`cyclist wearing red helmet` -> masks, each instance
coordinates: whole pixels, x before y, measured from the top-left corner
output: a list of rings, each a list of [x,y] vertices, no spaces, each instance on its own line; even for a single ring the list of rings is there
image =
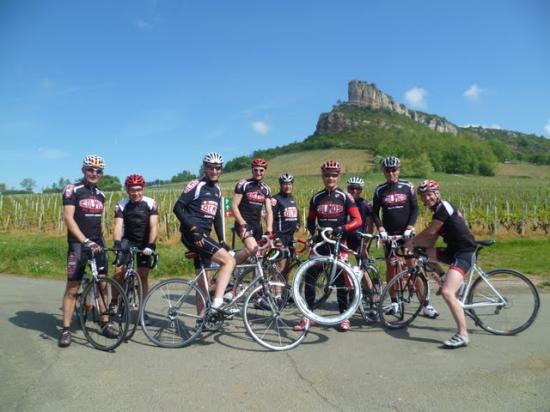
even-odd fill
[[[252,178],[240,180],[235,187],[232,203],[232,211],[235,217],[235,230],[239,235],[245,246],[245,249],[236,255],[236,263],[240,264],[255,252],[257,245],[257,241],[261,238],[263,233],[261,223],[261,218],[262,208],[265,206],[267,227],[266,228],[266,234],[272,235],[273,229],[273,217],[271,203],[271,190],[269,186],[263,182],[267,167],[267,161],[263,159],[258,158],[251,161]]]
[[[83,179],[75,184],[68,184],[63,193],[63,218],[68,231],[67,276],[67,281],[63,301],[63,329],[58,341],[60,347],[70,346],[71,341],[70,326],[78,290],[85,271],[90,250],[95,254],[99,274],[106,274],[108,269],[105,252],[103,251],[104,243],[101,224],[105,200],[105,195],[97,186],[102,177],[105,164],[102,156],[88,155],[83,160],[82,167]],[[108,337],[116,337],[118,333],[113,325],[106,323],[103,327],[103,334]]]
[[[441,199],[439,184],[433,180],[425,180],[418,186],[418,191],[425,206],[433,212],[432,220],[427,228],[412,240],[412,246],[428,247],[427,253],[435,269],[441,274],[441,268],[436,262],[442,262],[450,265],[441,289],[441,295],[448,305],[457,325],[457,333],[444,343],[445,346],[453,348],[465,346],[469,343],[468,334],[464,312],[456,296],[457,292],[462,285],[465,274],[467,274],[475,259],[475,251],[476,245],[475,240],[461,212],[449,202]],[[435,248],[434,244],[441,235],[448,248]]]
[[[322,240],[317,231],[317,226],[321,228],[331,227],[333,236],[340,236],[354,231],[362,226],[362,217],[352,196],[338,187],[339,180],[342,169],[340,163],[329,159],[321,167],[324,189],[318,192],[311,197],[307,220],[307,229],[312,237],[313,244]],[[315,284],[322,268],[313,267],[308,270],[306,277],[306,288],[304,292],[308,306],[313,306],[315,299],[315,287],[307,287]],[[348,291],[343,287],[339,287],[337,291],[337,298],[340,314],[348,308]],[[331,245],[326,244],[316,250],[321,254],[327,255],[331,253]],[[341,322],[340,327],[342,331],[348,331],[351,327],[349,320],[345,319]],[[307,322],[304,318],[294,329],[302,330],[307,326]],[[338,280],[338,286],[344,286],[344,279],[340,276]]]
[[[128,197],[117,203],[114,214],[115,222],[113,237],[115,249],[120,251],[117,255],[115,273],[114,277],[121,285],[128,261],[131,257],[129,247],[136,247],[143,251],[137,257],[138,273],[141,279],[143,287],[143,297],[148,293],[148,278],[150,257],[155,249],[158,232],[159,219],[158,206],[154,199],[144,196],[145,179],[140,175],[132,174],[125,179],[125,186]]]

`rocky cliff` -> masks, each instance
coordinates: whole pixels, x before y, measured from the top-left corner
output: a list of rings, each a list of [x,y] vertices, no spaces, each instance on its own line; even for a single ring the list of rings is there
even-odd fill
[[[379,90],[375,85],[363,81],[353,80],[348,83],[348,102],[342,104],[346,105],[367,108],[375,110],[385,109],[407,117],[425,125],[436,131],[457,134],[458,130],[455,125],[440,117],[423,113],[408,109],[405,105],[395,102],[392,97]],[[351,128],[361,126],[364,121],[354,121],[336,107],[332,112],[321,114],[317,124],[316,134],[327,134],[338,133]]]

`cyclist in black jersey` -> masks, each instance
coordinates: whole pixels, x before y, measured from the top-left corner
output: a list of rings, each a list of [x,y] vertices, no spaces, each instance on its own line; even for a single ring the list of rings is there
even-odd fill
[[[432,220],[428,227],[412,240],[412,245],[427,247],[427,253],[432,265],[440,274],[442,270],[436,262],[442,262],[450,265],[441,289],[441,295],[448,305],[457,325],[457,333],[444,343],[445,346],[453,348],[465,346],[469,343],[468,334],[464,312],[456,295],[457,292],[464,282],[464,278],[475,261],[475,250],[476,246],[474,237],[470,231],[461,212],[450,203],[442,199],[440,193],[440,186],[435,180],[425,180],[419,185],[418,190],[423,202],[433,213]],[[441,235],[448,248],[435,248],[434,244]]]
[[[155,200],[144,195],[145,180],[142,175],[132,174],[125,179],[125,186],[128,197],[117,203],[115,210],[115,223],[113,235],[114,243],[114,249],[120,251],[117,255],[114,278],[122,285],[123,277],[131,256],[129,252],[129,247],[136,247],[143,251],[137,257],[138,272],[143,286],[143,297],[147,294],[149,289],[148,276],[151,256],[156,248],[156,242],[158,233],[159,217],[158,206]]]
[[[104,209],[105,197],[103,193],[97,186],[103,175],[104,161],[102,157],[95,155],[88,155],[83,160],[82,168],[83,178],[79,183],[67,185],[63,193],[63,218],[68,231],[67,276],[67,282],[63,300],[63,329],[58,341],[60,347],[70,346],[71,341],[70,326],[79,287],[85,272],[90,250],[96,255],[99,274],[107,274],[107,265],[106,256],[103,250],[104,242],[101,226],[102,214]],[[103,334],[108,337],[116,337],[118,333],[114,325],[106,323],[103,327]]]
[[[323,163],[321,169],[324,189],[314,194],[310,201],[307,222],[307,229],[311,235],[313,244],[318,242],[322,239],[316,232],[317,226],[321,228],[331,227],[333,236],[345,235],[361,227],[362,221],[358,208],[352,196],[338,187],[339,179],[341,172],[341,164],[336,161],[330,160]],[[315,288],[307,285],[315,285],[321,269],[316,267],[311,267],[306,275],[306,288],[304,292],[307,304],[312,307],[315,299]],[[337,298],[340,314],[346,311],[348,304],[348,293],[343,287],[339,287],[337,291]],[[331,245],[326,244],[316,250],[319,254],[327,255],[331,253]],[[340,324],[341,331],[348,331],[351,327],[349,320],[345,319]],[[303,330],[307,325],[307,321],[304,320],[295,326],[295,330]],[[337,286],[344,286],[344,278],[339,276]]]
[[[267,169],[267,161],[258,158],[251,161],[252,174],[252,178],[240,180],[235,187],[231,208],[235,218],[235,230],[239,235],[245,246],[245,248],[235,256],[237,264],[244,262],[247,258],[255,253],[257,246],[257,241],[261,239],[263,233],[261,223],[262,208],[265,207],[267,224],[266,233],[269,237],[273,235],[273,217],[271,205],[271,190],[269,186],[263,182],[264,177]]]
[[[283,245],[287,247],[292,257],[294,253],[294,233],[300,228],[300,220],[299,213],[296,201],[292,194],[294,181],[294,177],[290,174],[284,173],[279,176],[280,192],[271,199],[272,209],[274,220],[274,236],[281,241]],[[289,261],[288,256],[281,260],[278,265],[279,271],[288,277],[287,269]]]
[[[401,161],[395,155],[384,158],[381,163],[386,182],[377,186],[374,192],[373,201],[373,218],[382,240],[386,240],[389,235],[403,235],[406,239],[414,236],[414,228],[418,215],[418,206],[414,186],[408,181],[399,179]],[[386,257],[387,277],[388,281],[396,275],[396,266],[389,260],[390,245],[386,242],[384,248]],[[423,315],[433,319],[440,315],[430,303],[429,296],[427,296],[422,311]],[[393,304],[387,309],[391,311],[396,310],[397,304],[396,298],[391,293]],[[411,268],[414,264],[414,258],[407,258],[405,264]],[[410,255],[408,250],[404,249],[404,255]],[[382,209],[382,220],[378,217]]]
[[[360,251],[361,243],[361,238],[358,234],[359,231],[365,233],[373,233],[372,203],[361,197],[361,194],[365,184],[363,179],[356,176],[351,176],[347,182],[347,191],[354,199],[357,205],[363,223],[361,227],[354,231],[347,233],[346,238],[347,246],[352,250],[358,253],[363,253],[364,259],[368,258],[368,252],[365,247],[363,251]],[[363,270],[363,295],[367,297],[372,295],[373,285],[371,280],[367,272]],[[376,310],[372,309],[367,315],[374,323],[377,319],[377,315]]]
[[[223,165],[223,158],[219,153],[211,152],[203,157],[204,176],[200,179],[189,182],[177,201],[173,209],[180,222],[181,242],[191,251],[198,252],[206,266],[210,266],[211,259],[220,266],[216,282],[216,289],[212,304],[212,308],[219,308],[223,303],[223,295],[235,266],[235,260],[226,249],[222,223],[221,192],[218,183]],[[209,235],[213,224],[218,238],[218,242],[214,241]],[[200,261],[195,258],[195,269],[200,269]],[[208,294],[208,285],[200,284],[201,288]],[[198,314],[202,316],[205,308],[197,307]]]

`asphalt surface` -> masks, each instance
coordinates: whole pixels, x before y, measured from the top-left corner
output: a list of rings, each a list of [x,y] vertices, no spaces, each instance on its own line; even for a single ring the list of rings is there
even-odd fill
[[[550,411],[550,317],[546,308],[550,302],[550,294],[541,294],[542,301],[540,313],[533,326],[519,335],[510,337],[494,336],[474,326],[469,319],[471,346],[455,350],[441,349],[441,342],[454,333],[454,324],[444,303],[437,297],[434,302],[442,314],[436,321],[420,317],[406,330],[389,333],[380,328],[363,325],[358,317],[352,320],[353,330],[344,334],[334,328],[314,327],[299,348],[288,352],[276,353],[268,352],[249,338],[240,317],[229,322],[223,332],[207,332],[192,346],[180,349],[163,349],[151,345],[139,329],[131,342],[122,345],[113,353],[100,352],[87,344],[77,324],[73,324],[74,340],[70,347],[63,349],[56,347],[61,320],[60,304],[65,282],[0,275],[0,411],[127,411],[203,410],[224,411],[250,410],[261,411],[362,411]]]

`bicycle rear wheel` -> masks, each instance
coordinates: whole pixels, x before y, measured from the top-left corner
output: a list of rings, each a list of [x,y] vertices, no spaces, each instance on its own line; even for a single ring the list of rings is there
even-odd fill
[[[391,329],[397,329],[402,328],[408,325],[416,318],[422,307],[424,302],[427,289],[427,282],[425,278],[422,274],[412,274],[407,270],[396,275],[388,282],[381,295],[378,310],[379,317],[385,327]]]
[[[474,281],[467,298],[467,305],[481,305],[467,310],[474,316],[479,326],[490,333],[501,335],[511,335],[519,333],[529,327],[534,321],[538,313],[540,305],[540,300],[538,292],[532,282],[523,274],[514,270],[504,269],[496,269],[485,274],[490,284],[479,277]]]
[[[307,334],[307,329],[297,331],[293,328],[298,325],[303,316],[296,306],[289,302],[290,292],[290,286],[283,282],[270,282],[259,286],[252,291],[245,300],[243,313],[245,326],[248,332],[257,343],[271,350],[279,351],[292,349],[301,343]],[[280,299],[275,297],[280,295]]]
[[[109,278],[103,278],[97,283],[93,281],[88,284],[82,293],[79,304],[78,313],[83,332],[86,338],[91,345],[100,350],[107,351],[111,351],[118,347],[125,337],[128,329],[128,302],[125,294],[121,286],[115,281]],[[117,296],[116,301],[111,302],[114,290]]]
[[[176,348],[188,345],[201,333],[204,322],[196,322],[200,318],[197,312],[197,307],[205,308],[205,298],[202,291],[192,282],[179,279],[171,279],[159,283],[152,288],[144,299],[140,317],[142,329],[149,340],[159,346],[169,348]],[[145,316],[149,317],[146,325],[144,321]]]
[[[323,325],[333,325],[351,317],[357,311],[361,295],[359,282],[349,265],[339,260],[328,257],[317,257],[307,261],[298,268],[293,281],[293,290],[294,300],[298,308],[306,317]],[[334,269],[334,277],[332,283],[330,280]]]
[[[377,267],[371,266],[367,266],[364,270],[371,280],[373,287],[371,291],[366,291],[364,285],[362,285],[362,297],[359,306],[359,311],[363,319],[367,325],[373,325],[379,322],[378,307],[382,291],[382,285]]]
[[[128,300],[129,312],[129,325],[125,340],[130,340],[133,336],[137,328],[139,321],[139,317],[143,296],[142,283],[139,274],[133,270],[132,272],[126,275],[124,282],[124,288]]]

